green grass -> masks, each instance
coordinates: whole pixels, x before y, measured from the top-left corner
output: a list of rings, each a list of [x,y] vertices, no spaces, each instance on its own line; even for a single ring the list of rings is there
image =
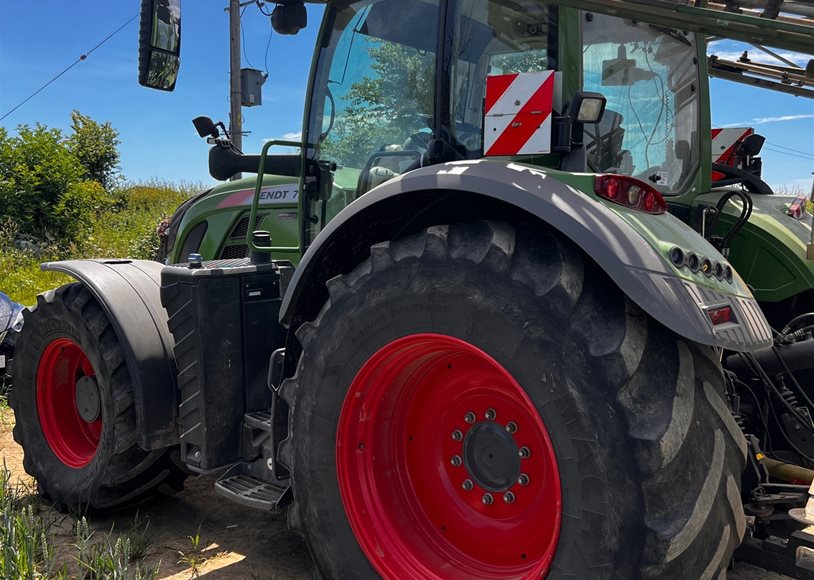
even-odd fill
[[[48,261],[84,258],[118,258],[153,259],[160,242],[155,230],[162,217],[170,217],[179,204],[204,188],[202,184],[183,184],[177,185],[156,181],[128,185],[114,193],[115,202],[89,225],[87,234],[80,239],[67,244],[46,246],[36,252],[12,248],[16,232],[13,223],[0,224],[0,270],[3,274],[1,290],[21,304],[30,305],[35,303],[37,294],[71,281],[68,276],[53,272],[40,271],[40,263]]]
[[[146,580],[158,578],[160,564],[148,565],[145,560],[154,545],[148,522],[140,520],[137,513],[128,530],[118,532],[112,528],[108,534],[98,534],[92,531],[85,517],[80,517],[73,522],[74,542],[58,544],[55,532],[59,521],[67,517],[42,506],[33,484],[12,481],[12,475],[5,465],[0,470],[0,580],[67,579],[95,580],[100,579],[131,580]]]

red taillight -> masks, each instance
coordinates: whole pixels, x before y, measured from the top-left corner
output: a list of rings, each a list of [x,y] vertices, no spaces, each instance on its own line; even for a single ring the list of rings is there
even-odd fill
[[[734,321],[732,310],[730,306],[717,308],[708,310],[707,313],[713,325],[716,326]]]
[[[661,214],[667,212],[667,205],[661,194],[651,186],[639,180],[630,177],[618,175],[598,175],[595,179],[595,192],[600,196],[610,201],[638,211],[653,214]]]

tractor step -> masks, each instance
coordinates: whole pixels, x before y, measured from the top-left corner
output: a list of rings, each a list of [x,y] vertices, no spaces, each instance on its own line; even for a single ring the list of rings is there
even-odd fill
[[[267,511],[277,511],[290,503],[291,497],[291,486],[278,486],[262,480],[244,471],[245,464],[237,464],[228,470],[215,484],[215,490],[218,494],[244,506]]]
[[[244,423],[254,429],[271,432],[271,411],[258,411],[250,413],[244,415]]]

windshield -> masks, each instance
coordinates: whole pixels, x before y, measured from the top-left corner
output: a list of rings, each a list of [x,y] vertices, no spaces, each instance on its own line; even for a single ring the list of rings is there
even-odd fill
[[[634,176],[652,183],[663,193],[678,193],[694,175],[699,163],[699,108],[697,55],[694,36],[672,29],[653,26],[598,14],[583,13],[583,84],[585,90],[602,93],[607,99],[607,109],[599,126],[585,126],[585,140],[593,170]]]

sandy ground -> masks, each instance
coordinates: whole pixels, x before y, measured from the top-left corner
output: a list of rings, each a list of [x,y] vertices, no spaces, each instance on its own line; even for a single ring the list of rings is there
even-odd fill
[[[109,516],[95,517],[89,524],[99,534],[105,534],[112,530],[127,530],[136,516],[149,522],[149,531],[153,542],[146,563],[152,566],[159,565],[159,579],[185,580],[196,576],[186,563],[179,562],[179,551],[191,552],[190,538],[200,529],[201,544],[206,561],[199,569],[197,576],[215,579],[294,579],[307,578],[311,563],[306,547],[299,536],[287,530],[285,514],[269,514],[241,507],[217,496],[213,491],[214,477],[187,479],[186,489],[176,497],[154,501],[134,510],[123,511]],[[8,469],[25,483],[32,484],[22,468],[22,449],[12,440],[11,427],[13,420],[10,409],[0,419],[0,453]],[[47,517],[55,517],[55,541],[65,552],[74,540],[71,518],[45,507]],[[792,580],[784,576],[741,563],[727,576],[731,580]]]
[[[198,576],[215,579],[292,579],[307,578],[311,563],[306,547],[300,537],[287,530],[285,514],[271,514],[244,508],[221,498],[213,492],[214,477],[188,478],[185,490],[173,498],[160,499],[134,509],[92,519],[89,526],[98,534],[107,534],[111,529],[127,531],[137,514],[140,521],[149,521],[148,531],[153,542],[146,563],[151,566],[159,565],[159,579],[185,580],[194,576],[187,564],[180,561],[179,551],[192,552],[190,538],[200,529],[201,547],[207,562],[199,568]],[[25,485],[32,483],[22,469],[23,450],[12,440],[10,410],[6,410],[0,421],[0,453],[13,478],[20,478]],[[44,507],[46,518],[55,518],[55,543],[63,548],[62,558],[66,557],[67,547],[75,541],[71,517]]]

